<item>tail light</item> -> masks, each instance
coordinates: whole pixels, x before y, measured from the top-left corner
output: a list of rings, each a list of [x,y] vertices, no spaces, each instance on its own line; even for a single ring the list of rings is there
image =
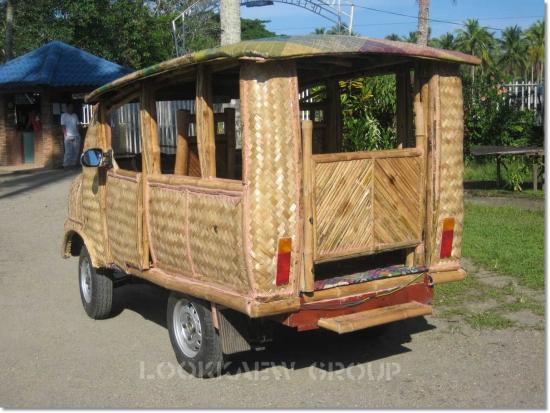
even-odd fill
[[[289,279],[291,262],[292,238],[280,238],[278,241],[277,264],[276,281],[276,285],[284,285],[289,283]]]
[[[440,258],[447,258],[451,257],[452,251],[452,247],[454,234],[455,220],[454,218],[445,218],[443,221],[442,236],[441,241]]]

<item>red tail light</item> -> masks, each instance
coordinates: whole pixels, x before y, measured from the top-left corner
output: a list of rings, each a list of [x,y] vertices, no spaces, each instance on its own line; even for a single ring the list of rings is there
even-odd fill
[[[289,283],[289,279],[291,262],[292,238],[280,238],[278,242],[277,264],[276,281],[276,285],[284,285]]]
[[[441,244],[440,254],[440,258],[447,258],[451,257],[452,251],[452,247],[454,234],[455,218],[445,218],[443,221],[442,235]]]

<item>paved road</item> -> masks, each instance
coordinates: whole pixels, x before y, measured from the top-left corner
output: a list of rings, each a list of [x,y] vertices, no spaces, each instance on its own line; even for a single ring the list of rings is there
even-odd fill
[[[63,260],[58,255],[70,178],[76,172],[54,171],[15,175],[0,175],[0,317],[2,325],[0,341],[0,405],[4,407],[441,407],[545,407],[545,365],[544,332],[533,330],[476,331],[435,317],[396,323],[380,338],[369,338],[363,333],[341,336],[326,332],[288,334],[283,341],[262,352],[249,353],[230,360],[229,373],[220,378],[205,380],[192,378],[177,370],[165,325],[166,292],[146,284],[127,285],[116,291],[117,315],[108,321],[89,320],[81,307],[76,276],[77,259]]]

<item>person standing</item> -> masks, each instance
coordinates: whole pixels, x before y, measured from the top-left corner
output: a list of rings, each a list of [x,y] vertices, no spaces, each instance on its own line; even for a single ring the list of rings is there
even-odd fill
[[[70,102],[66,107],[66,111],[62,114],[60,123],[62,128],[64,139],[64,154],[63,167],[75,166],[78,165],[78,157],[80,149],[80,134],[78,128],[80,123],[78,117],[73,110],[73,106]]]

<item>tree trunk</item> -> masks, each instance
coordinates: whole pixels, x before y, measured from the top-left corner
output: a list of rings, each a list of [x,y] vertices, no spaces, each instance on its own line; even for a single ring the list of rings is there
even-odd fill
[[[418,38],[417,42],[418,44],[426,46],[428,41],[428,26],[429,10],[429,0],[417,0],[419,5],[418,20]]]
[[[16,0],[7,0],[6,5],[6,20],[5,43],[5,62],[13,58],[13,34],[14,24],[15,4]]]
[[[221,34],[221,46],[241,42],[241,32],[240,9],[240,0],[220,0],[220,12]]]

